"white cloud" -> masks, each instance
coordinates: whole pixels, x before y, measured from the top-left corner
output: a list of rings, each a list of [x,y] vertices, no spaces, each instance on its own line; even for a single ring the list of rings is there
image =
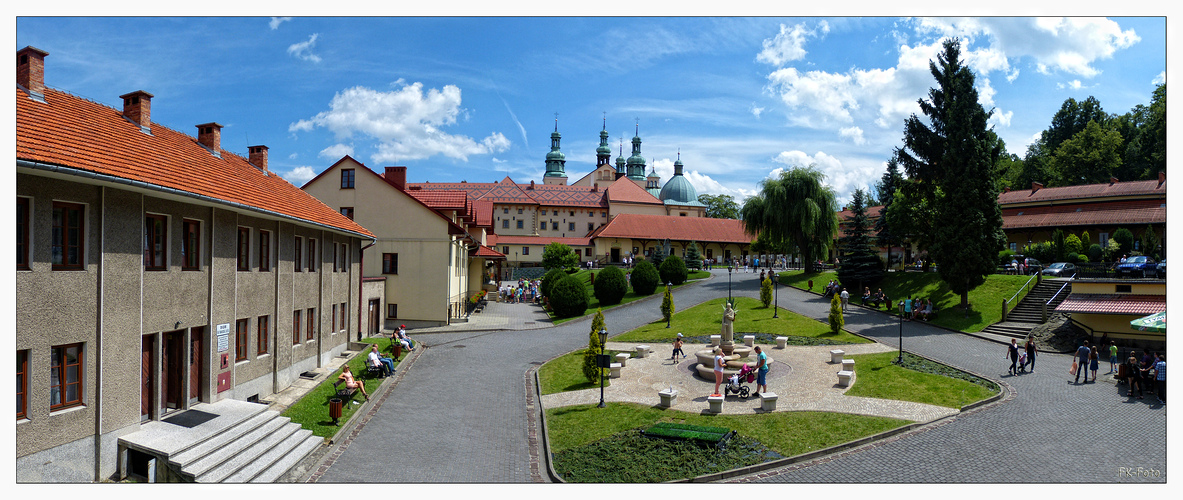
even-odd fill
[[[321,150],[318,154],[319,157],[335,160],[347,155],[353,156],[354,152],[354,148],[349,145],[338,143]]]
[[[1152,85],[1157,85],[1155,86],[1162,84],[1166,82],[1165,77],[1165,71],[1163,71],[1154,78],[1151,82]]]
[[[757,107],[754,102],[749,109],[749,112],[758,119],[760,118],[765,108],[763,107]]]
[[[269,26],[271,30],[277,30],[281,23],[289,21],[293,18],[290,17],[271,17],[270,19]]]
[[[293,160],[298,158],[298,153],[291,153],[288,157],[288,158]]]
[[[756,60],[780,67],[786,62],[803,59],[806,54],[804,47],[807,38],[814,38],[822,36],[829,32],[829,24],[823,20],[813,29],[807,28],[804,22],[791,27],[781,24],[779,33],[773,38],[762,40],[763,49],[757,56]]]
[[[449,134],[443,131],[444,127],[455,124],[458,116],[464,111],[461,107],[461,90],[452,84],[439,89],[430,89],[424,94],[422,83],[417,82],[392,91],[384,92],[358,86],[336,93],[329,104],[329,110],[320,112],[312,118],[300,120],[289,125],[289,131],[311,131],[317,127],[323,127],[333,132],[338,139],[352,138],[355,133],[377,140],[377,152],[372,157],[377,163],[423,159],[439,154],[466,162],[470,155],[495,153],[507,150],[512,143],[500,133],[494,132],[479,141],[466,136]]]
[[[1069,82],[1061,82],[1056,84],[1058,89],[1064,89],[1066,88],[1074,90],[1080,90],[1083,88],[1088,88],[1083,85],[1081,81],[1077,79]]]
[[[793,167],[806,167],[812,165],[816,169],[824,174],[823,184],[834,189],[837,201],[849,200],[854,190],[858,188],[870,188],[867,184],[868,179],[877,179],[882,175],[883,164],[881,160],[857,160],[852,164],[845,164],[837,158],[821,151],[811,156],[801,151],[795,150],[782,152],[772,160],[788,166],[775,168],[769,173],[768,178],[778,177],[781,173]]]
[[[839,136],[850,138],[856,145],[863,145],[866,141],[863,135],[863,130],[859,127],[856,126],[839,129]]]
[[[310,167],[306,166],[302,166],[291,169],[286,173],[280,175],[285,179],[292,183],[293,185],[300,186],[307,182],[316,176],[316,171]]]
[[[319,33],[315,33],[310,36],[308,40],[304,42],[300,42],[289,46],[287,50],[289,54],[303,60],[315,62],[320,62],[320,57],[310,51],[315,47],[315,46]]]
[[[1014,113],[1013,111],[1002,112],[996,108],[988,121],[988,125],[992,126],[996,129],[1010,126]]]

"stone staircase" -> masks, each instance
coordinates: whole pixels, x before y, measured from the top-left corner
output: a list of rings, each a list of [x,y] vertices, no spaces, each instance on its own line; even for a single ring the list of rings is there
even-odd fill
[[[1049,315],[1067,296],[1071,291],[1071,281],[1066,279],[1043,279],[1041,283],[1037,285],[1017,304],[1009,311],[1005,320],[982,329],[982,333],[992,334],[1024,339],[1032,329],[1043,323],[1043,305],[1055,296],[1055,300],[1047,305]],[[1069,285],[1062,293],[1056,294],[1065,284]]]
[[[140,431],[120,438],[120,446],[149,461],[149,481],[160,482],[230,483],[268,483],[274,481],[314,450],[323,445],[323,439],[261,404],[232,400],[224,400],[210,405],[198,404],[193,409],[219,415],[214,419],[191,428],[187,428],[160,421],[145,423]]]

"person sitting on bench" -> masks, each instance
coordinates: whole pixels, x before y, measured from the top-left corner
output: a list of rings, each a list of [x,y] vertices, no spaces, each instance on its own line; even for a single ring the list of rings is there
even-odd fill
[[[389,376],[393,374],[394,368],[394,364],[393,359],[386,357],[381,357],[379,354],[379,350],[377,344],[371,344],[371,351],[368,355],[369,362],[372,366],[379,367],[382,371],[384,376]]]
[[[368,402],[368,395],[365,389],[364,384],[355,380],[350,368],[349,365],[343,365],[342,372],[338,377],[339,380],[344,380],[346,388],[360,390],[365,398]]]

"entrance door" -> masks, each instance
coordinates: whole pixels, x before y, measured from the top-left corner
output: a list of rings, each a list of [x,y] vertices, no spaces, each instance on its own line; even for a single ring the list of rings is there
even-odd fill
[[[189,393],[188,395],[190,404],[194,404],[198,402],[200,397],[202,381],[201,372],[203,363],[204,327],[194,327],[190,331],[189,384]]]
[[[370,336],[376,336],[379,332],[379,327],[380,319],[379,315],[380,307],[380,299],[371,299],[369,302],[369,330]]]
[[[154,406],[154,367],[155,335],[142,335],[141,376],[141,421],[151,420],[152,414],[152,410]]]
[[[621,261],[620,248],[612,248],[610,251],[610,258],[611,262],[615,263]]]
[[[164,404],[166,408],[175,409],[182,407],[182,398],[185,366],[183,353],[185,330],[179,330],[165,333],[162,354],[162,373],[161,380]]]

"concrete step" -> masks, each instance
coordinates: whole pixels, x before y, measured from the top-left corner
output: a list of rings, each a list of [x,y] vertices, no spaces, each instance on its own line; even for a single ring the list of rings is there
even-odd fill
[[[270,411],[275,417],[226,444],[214,452],[208,454],[182,469],[182,474],[195,478],[200,482],[202,477],[223,463],[250,449],[252,445],[266,437],[290,421],[287,417],[279,418],[277,412]]]
[[[243,434],[247,433],[277,416],[277,412],[266,410],[253,415],[249,418],[223,430],[218,434],[199,442],[185,450],[175,455],[169,455],[168,461],[177,470],[184,470],[190,467],[199,460],[240,438]]]
[[[273,448],[280,445],[287,439],[300,429],[300,425],[290,423],[290,419],[282,417],[285,422],[280,426],[267,435],[252,443],[246,448],[207,473],[197,478],[197,482],[204,483],[211,483],[222,482],[227,478],[241,471],[246,471],[245,475],[252,476],[265,468],[265,464],[254,465],[254,462]]]
[[[270,483],[276,480],[290,469],[315,450],[324,445],[324,438],[314,435],[310,431],[301,429],[300,433],[306,433],[306,437],[296,445],[296,447],[284,455],[278,460],[253,478],[248,481],[252,483]]]
[[[268,469],[302,443],[313,433],[309,430],[303,429],[297,424],[289,423],[284,430],[289,431],[283,440],[279,442],[245,466],[223,479],[222,483],[246,483]]]

